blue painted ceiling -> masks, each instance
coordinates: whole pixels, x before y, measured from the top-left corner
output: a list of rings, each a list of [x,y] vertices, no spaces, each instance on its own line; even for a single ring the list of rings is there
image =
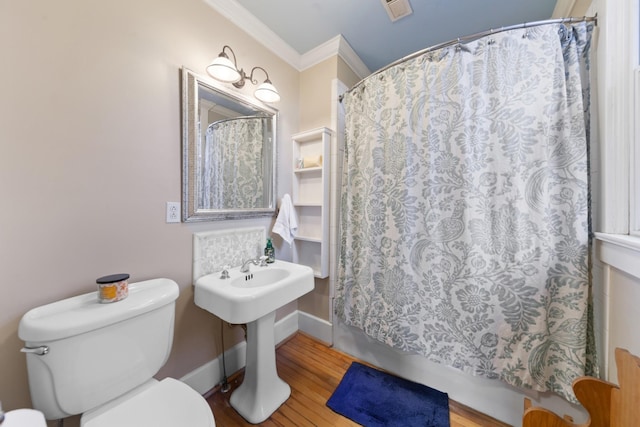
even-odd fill
[[[409,0],[414,13],[392,23],[380,0],[236,0],[240,4],[298,52],[303,54],[341,34],[371,71],[377,70],[400,58],[422,49],[453,39],[478,32],[526,22],[550,19],[557,0]]]

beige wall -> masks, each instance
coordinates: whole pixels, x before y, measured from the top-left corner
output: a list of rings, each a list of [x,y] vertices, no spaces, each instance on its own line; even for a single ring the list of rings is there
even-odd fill
[[[334,56],[319,63],[301,72],[300,79],[300,122],[299,131],[303,131],[321,127],[333,128],[331,113],[332,111],[331,98],[333,81],[337,78],[350,87],[360,80],[357,76],[341,57]],[[316,279],[314,291],[300,298],[298,309],[324,320],[330,321],[330,279]],[[339,165],[331,165],[332,169]]]
[[[300,114],[299,131],[304,131],[321,127],[331,128],[331,81],[336,77],[337,69],[337,55],[301,72],[300,77]],[[329,320],[329,279],[316,279],[314,290],[299,299],[299,308],[303,311],[325,320]]]
[[[361,79],[342,58],[338,56],[337,67],[338,65],[337,73],[337,77],[346,87],[350,88],[357,84]]]
[[[556,6],[552,15],[552,18],[559,18],[571,16],[574,17],[582,17],[587,15],[587,12],[592,2],[591,0],[557,0]]]
[[[159,376],[180,377],[220,354],[218,319],[193,305],[191,269],[193,231],[272,224],[270,219],[214,222],[194,225],[165,223],[165,202],[181,200],[180,67],[185,66],[200,73],[225,44],[232,45],[241,67],[264,66],[281,94],[278,150],[283,161],[278,169],[278,197],[290,189],[290,135],[298,130],[299,73],[200,0],[135,1],[117,0],[98,2],[33,0],[0,2],[0,51],[3,57],[0,72],[0,173],[0,398],[6,410],[30,406],[25,361],[17,334],[18,322],[24,313],[35,306],[94,290],[97,276],[126,271],[133,282],[158,277],[169,277],[180,285],[174,344],[171,358]],[[227,347],[241,338],[237,330],[228,336]]]
[[[347,87],[351,87],[361,80],[341,57],[337,56],[333,56],[305,70],[300,73],[300,116],[299,131],[303,131],[320,127],[332,128],[331,117],[331,92],[333,82],[336,78],[344,83]]]
[[[331,127],[331,87],[332,79],[336,78],[337,72],[337,63],[338,57],[334,56],[319,63],[301,72],[300,77],[300,114],[299,131],[303,131],[313,129],[320,127]]]

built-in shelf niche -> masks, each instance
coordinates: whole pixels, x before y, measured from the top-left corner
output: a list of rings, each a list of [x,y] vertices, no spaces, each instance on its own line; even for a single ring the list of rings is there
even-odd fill
[[[292,185],[292,200],[298,219],[298,228],[293,247],[293,261],[300,264],[308,265],[313,268],[315,276],[319,278],[326,278],[329,274],[329,215],[330,151],[332,131],[325,127],[294,134],[292,151],[294,162]],[[321,156],[320,166],[302,167],[300,159],[317,159]]]

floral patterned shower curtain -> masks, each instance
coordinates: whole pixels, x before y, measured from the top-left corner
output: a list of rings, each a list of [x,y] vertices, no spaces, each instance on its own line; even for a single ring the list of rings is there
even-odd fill
[[[570,383],[578,376],[595,373],[590,311],[590,213],[588,132],[589,91],[588,62],[592,24],[580,23],[572,25],[554,24],[502,32],[462,45],[429,52],[368,78],[345,96],[346,130],[343,180],[341,249],[335,313],[343,322],[390,346],[472,374],[502,380],[514,386],[543,391],[550,390],[575,401]]]
[[[264,117],[241,117],[214,122],[207,128],[203,153],[203,179],[200,206],[206,209],[248,209],[262,206],[264,197],[263,168]]]

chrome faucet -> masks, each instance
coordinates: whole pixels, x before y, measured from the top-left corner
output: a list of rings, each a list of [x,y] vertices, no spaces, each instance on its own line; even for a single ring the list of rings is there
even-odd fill
[[[240,269],[240,272],[245,273],[249,272],[250,270],[250,264],[264,266],[262,267],[267,266],[267,265],[266,261],[268,257],[266,256],[261,256],[261,257],[253,259],[249,259],[246,261],[244,261]]]

